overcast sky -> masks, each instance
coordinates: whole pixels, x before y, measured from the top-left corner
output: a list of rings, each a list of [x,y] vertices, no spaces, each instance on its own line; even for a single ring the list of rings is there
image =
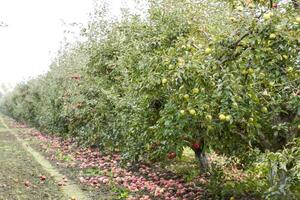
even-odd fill
[[[62,24],[76,22],[86,24],[88,19],[88,15],[93,6],[93,0],[0,0],[0,21],[4,21],[9,27],[0,27],[0,82],[6,82],[15,83],[38,75],[47,71],[50,63],[59,48],[64,36],[63,32],[67,28]],[[124,0],[113,0],[111,7],[112,14],[117,15]]]

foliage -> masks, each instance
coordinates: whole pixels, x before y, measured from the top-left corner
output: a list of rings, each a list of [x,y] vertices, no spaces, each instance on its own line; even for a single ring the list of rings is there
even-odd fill
[[[300,165],[299,160],[300,162],[300,142],[299,137],[293,141],[286,146],[288,147],[281,151],[273,153],[274,152],[269,152],[265,155],[268,161],[269,175],[269,181],[270,187],[268,191],[266,192],[266,196],[271,199],[282,199],[282,196],[285,196],[286,199],[300,199],[300,171],[299,169]]]
[[[279,9],[250,1],[251,5],[225,1],[161,0],[150,1],[147,16],[126,15],[120,20],[109,23],[104,8],[97,8],[88,26],[82,30],[82,35],[86,40],[60,52],[47,74],[20,85],[6,97],[1,109],[13,117],[30,123],[50,133],[73,138],[83,145],[95,145],[107,151],[115,150],[122,154],[124,160],[137,161],[150,161],[166,160],[169,152],[180,157],[185,147],[193,148],[198,158],[197,149],[208,151],[209,149],[228,156],[238,156],[245,166],[253,164],[257,157],[252,157],[253,149],[257,149],[261,152],[275,152],[263,154],[269,158],[272,164],[287,162],[282,157],[294,155],[294,151],[286,145],[299,136],[300,71],[299,60],[299,35],[300,19],[294,8],[289,4],[284,5]],[[281,195],[294,186],[294,178],[299,171],[297,162],[284,186],[276,187],[270,184],[269,196],[278,190]],[[223,179],[222,172],[216,172],[218,167],[214,168],[217,182]]]

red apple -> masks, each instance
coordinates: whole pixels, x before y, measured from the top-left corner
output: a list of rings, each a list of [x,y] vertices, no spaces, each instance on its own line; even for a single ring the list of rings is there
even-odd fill
[[[199,149],[200,148],[200,144],[196,142],[192,144],[192,147],[195,149]]]
[[[176,157],[176,153],[174,152],[169,152],[167,156],[169,160],[170,159],[174,159]]]
[[[41,181],[45,181],[46,180],[46,176],[42,175],[41,174],[40,179]]]
[[[27,188],[28,187],[31,185],[29,181],[25,181],[24,184]]]

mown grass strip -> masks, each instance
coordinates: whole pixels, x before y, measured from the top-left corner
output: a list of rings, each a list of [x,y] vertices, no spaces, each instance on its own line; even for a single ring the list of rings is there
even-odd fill
[[[13,135],[26,151],[30,153],[34,158],[43,168],[46,171],[53,177],[55,181],[60,182],[63,178],[64,177],[56,168],[52,166],[50,162],[47,160],[39,153],[30,147],[25,141],[21,140],[15,132],[7,126],[2,117],[0,115],[0,120],[1,124],[5,127],[6,131],[8,131]],[[89,199],[79,187],[75,184],[71,182],[67,182],[65,186],[61,186],[61,188],[64,194],[70,198],[74,197],[78,200],[87,200]]]

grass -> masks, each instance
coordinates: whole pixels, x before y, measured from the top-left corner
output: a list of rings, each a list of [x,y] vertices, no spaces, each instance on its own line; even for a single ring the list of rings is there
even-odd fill
[[[36,162],[32,156],[25,151],[17,141],[15,137],[11,133],[7,132],[0,132],[0,147],[1,151],[0,158],[0,200],[13,199],[56,199],[67,199],[53,178]],[[44,174],[47,178],[45,182],[40,181],[39,176]],[[26,181],[29,185],[28,188],[25,184]]]

